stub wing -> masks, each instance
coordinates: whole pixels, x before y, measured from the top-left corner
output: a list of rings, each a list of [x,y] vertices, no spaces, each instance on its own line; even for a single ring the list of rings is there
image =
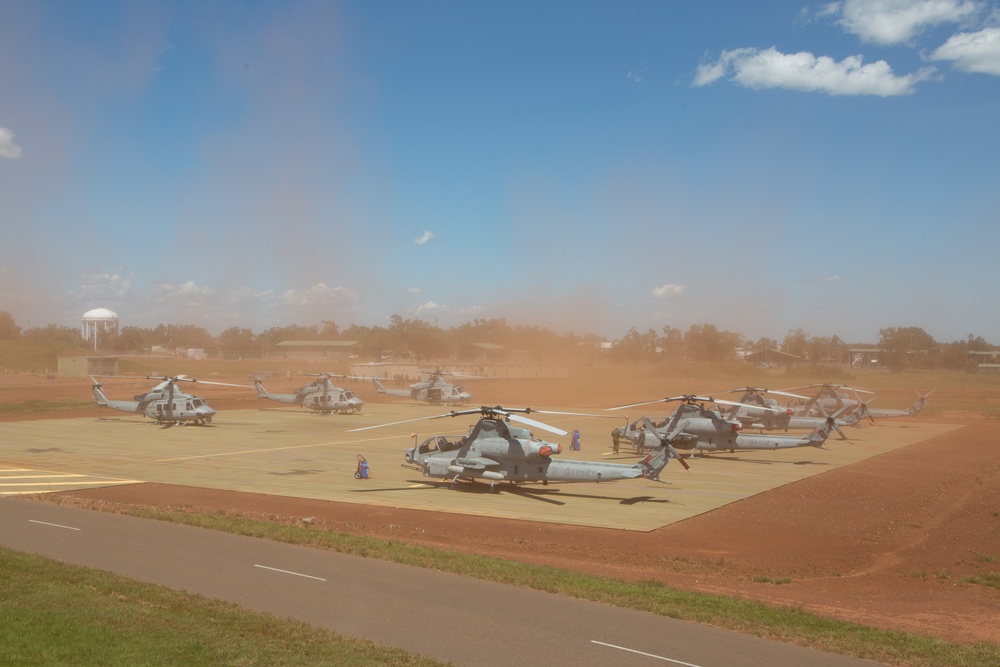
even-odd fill
[[[470,472],[481,471],[499,467],[500,463],[492,459],[481,457],[476,457],[472,458],[458,458],[453,461],[451,465],[461,467],[465,471]]]

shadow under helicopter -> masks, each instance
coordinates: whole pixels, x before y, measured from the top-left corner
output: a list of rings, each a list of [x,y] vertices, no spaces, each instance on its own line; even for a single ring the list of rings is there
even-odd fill
[[[732,455],[718,452],[714,452],[710,454],[698,454],[695,459],[713,459],[723,461],[729,461],[741,463],[750,463],[768,465],[784,465],[807,466],[830,466],[827,462],[808,460],[793,461],[764,459],[752,457],[745,457],[737,455]]]
[[[142,425],[146,426],[151,425],[160,427],[161,429],[170,428],[177,426],[196,426],[200,428],[214,428],[218,426],[217,424],[196,424],[184,421],[178,422],[159,422],[148,419],[137,419],[125,417],[96,417],[95,419],[100,422],[111,422],[127,424]],[[235,425],[251,425],[251,422],[235,422],[227,421],[226,424]]]
[[[611,501],[616,501],[622,505],[630,506],[647,502],[662,504],[679,504],[674,501],[655,498],[647,495],[626,497],[619,496],[565,492],[554,486],[538,485],[531,486],[512,484],[498,484],[492,491],[488,483],[472,481],[464,481],[453,485],[449,480],[434,481],[412,480],[416,486],[370,489],[352,489],[350,493],[373,493],[393,491],[445,490],[452,493],[456,492],[494,496],[505,493],[540,502],[561,506],[567,504],[554,497]],[[663,485],[671,482],[661,481]]]

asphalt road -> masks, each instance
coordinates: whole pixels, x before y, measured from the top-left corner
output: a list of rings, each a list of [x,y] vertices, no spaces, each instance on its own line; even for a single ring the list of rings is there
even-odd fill
[[[0,498],[0,545],[234,603],[248,609],[296,619],[349,636],[368,639],[458,665],[491,667],[543,664],[549,667],[590,665],[623,666],[665,664],[711,667],[734,665],[837,667],[872,665],[866,662],[653,615],[429,570],[168,523],[11,498]]]

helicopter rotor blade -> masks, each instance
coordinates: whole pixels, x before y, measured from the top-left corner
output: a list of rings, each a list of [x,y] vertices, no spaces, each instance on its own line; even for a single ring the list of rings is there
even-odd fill
[[[784,413],[784,409],[780,409],[764,406],[724,400],[722,399],[713,399],[713,403],[724,405],[752,408],[777,413]]]
[[[713,398],[707,396],[689,395],[669,397],[659,399],[651,400],[637,403],[615,406],[611,408],[606,408],[608,411],[640,406],[661,402],[674,402],[676,401],[689,403],[700,402],[714,402]]]
[[[545,423],[515,414],[507,414],[507,416],[510,420],[542,429],[561,436],[566,436],[568,432],[559,428],[545,424]]]
[[[254,388],[254,386],[250,385],[237,384],[220,382],[215,381],[197,380],[189,380],[201,384],[207,384],[221,386],[225,386],[243,388]]]
[[[658,399],[623,405],[620,405],[604,409],[609,411],[641,406],[656,403],[667,402],[671,399],[665,398],[661,399]]]
[[[421,417],[393,422],[386,423],[350,429],[345,432],[357,432],[415,422],[439,419],[457,416],[462,413],[451,412],[451,413]]]
[[[561,411],[556,411],[533,409],[528,409],[528,413],[533,413],[557,415],[563,415],[576,416],[600,418],[613,418],[612,416],[586,413],[567,412]]]
[[[680,433],[680,424],[669,437],[664,437],[653,423],[646,417],[641,417],[647,429],[652,435],[656,437],[662,446],[666,447],[670,457],[675,459],[687,470],[691,469],[689,465],[673,446],[672,441],[674,437]]]

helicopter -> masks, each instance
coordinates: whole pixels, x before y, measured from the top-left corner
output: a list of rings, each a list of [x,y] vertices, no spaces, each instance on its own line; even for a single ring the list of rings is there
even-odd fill
[[[690,451],[688,458],[693,457],[696,451],[743,450],[772,450],[807,446],[822,447],[835,425],[835,420],[841,413],[828,417],[823,425],[803,437],[777,436],[758,434],[740,434],[743,427],[741,421],[726,419],[720,412],[707,409],[704,404],[709,402],[726,405],[743,405],[734,402],[694,395],[686,395],[608,408],[614,410],[661,402],[680,402],[672,415],[657,424],[644,417],[627,424],[611,433],[615,442],[628,441],[640,454],[645,449],[658,443],[670,445],[677,449]],[[646,436],[647,432],[653,435],[652,441]]]
[[[533,413],[550,414],[577,414],[530,409],[482,406],[433,416],[348,430],[359,431],[417,421],[476,414],[480,417],[467,436],[431,436],[418,445],[414,434],[414,447],[405,451],[406,466],[421,472],[426,477],[451,479],[451,489],[461,478],[474,482],[478,479],[489,480],[491,492],[495,492],[495,482],[506,481],[513,485],[529,482],[603,482],[625,479],[645,478],[658,481],[659,474],[671,458],[677,458],[686,469],[687,465],[669,443],[662,445],[635,464],[626,464],[556,459],[552,456],[561,453],[562,445],[535,438],[529,429],[511,422],[544,430],[559,435],[567,435],[566,431],[522,415]]]
[[[146,379],[161,380],[149,392],[135,395],[131,401],[108,399],[103,390],[103,382],[99,382],[91,375],[93,396],[99,405],[120,411],[141,414],[159,424],[174,424],[191,423],[195,425],[204,425],[210,423],[216,411],[208,405],[204,398],[191,395],[174,388],[178,382],[188,382],[226,386],[245,387],[244,385],[207,381],[201,381],[182,375],[171,377],[146,376]]]
[[[734,393],[743,392],[743,396],[725,414],[726,419],[739,421],[744,429],[753,428],[760,430],[814,429],[823,427],[827,422],[826,417],[816,417],[795,415],[793,408],[779,405],[777,400],[766,397],[768,393],[808,401],[807,397],[782,391],[756,387],[746,387],[728,390],[724,393]],[[842,426],[856,426],[860,418],[857,407],[834,422],[833,427],[844,441],[848,439],[841,429]]]
[[[797,389],[813,389],[818,387],[819,391],[811,398],[795,398],[788,405],[796,416],[816,416],[825,417],[828,412],[841,410],[844,406],[860,407],[867,404],[858,395],[862,393],[875,395],[873,391],[845,385],[826,383],[819,383],[801,387],[788,389],[783,391],[793,391]],[[874,401],[876,397],[872,397],[868,402]]]
[[[335,412],[340,413],[352,414],[360,411],[365,402],[352,391],[334,386],[329,378],[346,376],[329,373],[310,373],[306,374],[320,378],[294,390],[293,394],[277,394],[269,393],[264,387],[260,377],[254,377],[255,387],[260,397],[284,403],[295,404],[307,408],[313,412],[327,414]]]
[[[405,397],[435,405],[443,404],[450,405],[463,405],[468,404],[472,396],[459,385],[452,384],[441,378],[446,375],[459,375],[454,373],[449,373],[438,368],[429,373],[429,379],[412,384],[408,390],[386,388],[376,377],[372,380],[377,393],[401,397]]]
[[[922,395],[918,391],[914,390],[917,395],[917,400],[907,408],[903,409],[871,409],[865,404],[862,409],[866,415],[873,419],[879,419],[899,417],[913,417],[920,413],[929,403],[927,398],[937,390],[932,390]]]

